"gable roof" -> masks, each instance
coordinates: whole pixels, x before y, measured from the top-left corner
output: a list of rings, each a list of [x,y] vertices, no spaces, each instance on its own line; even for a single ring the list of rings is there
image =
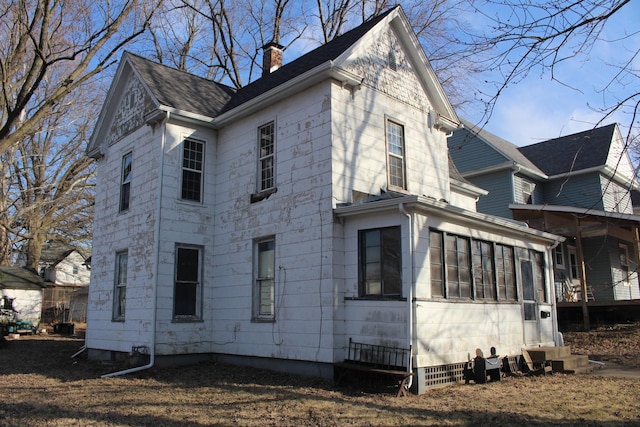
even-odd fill
[[[460,120],[466,130],[470,133],[470,137],[475,137],[482,141],[507,159],[507,161],[513,162],[513,166],[524,168],[531,174],[546,178],[546,174],[521,152],[516,145],[498,136],[463,119]]]
[[[335,60],[377,24],[393,12],[397,10],[400,6],[396,6],[353,29],[343,34],[329,42],[307,53],[293,61],[284,65],[274,72],[267,75],[247,85],[238,91],[224,108],[223,112],[228,111],[310,70],[326,62]]]
[[[201,77],[154,62],[129,52],[125,52],[124,59],[130,62],[159,105],[200,114],[210,117],[214,117],[219,114],[235,92],[233,88]]]
[[[45,264],[49,266],[54,266],[66,258],[75,251],[85,260],[87,256],[82,252],[86,252],[70,245],[59,241],[47,241],[43,247],[40,258],[40,264]]]
[[[528,158],[549,176],[557,175],[606,165],[607,160],[616,127],[616,123],[585,131],[518,148],[520,152]]]
[[[141,116],[134,119],[151,124],[164,119],[167,112],[216,128],[261,109],[270,107],[273,103],[297,93],[318,82],[333,78],[354,91],[362,85],[364,78],[340,66],[357,45],[376,28],[383,29],[383,25],[394,29],[416,67],[415,71],[434,110],[429,115],[434,127],[450,132],[459,126],[459,120],[400,6],[396,6],[355,28],[238,90],[143,58],[129,52],[124,53],[86,150],[90,157],[100,157],[109,142],[107,137],[111,124],[131,77],[136,75],[149,100]]]
[[[41,277],[31,270],[18,266],[2,266],[0,269],[0,289],[38,290],[40,290],[45,287],[44,283]]]

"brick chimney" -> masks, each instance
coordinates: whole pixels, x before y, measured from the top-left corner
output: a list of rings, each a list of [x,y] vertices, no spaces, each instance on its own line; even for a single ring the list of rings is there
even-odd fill
[[[262,75],[263,77],[275,71],[282,66],[283,52],[283,47],[275,42],[272,41],[262,47],[263,51],[263,70]]]

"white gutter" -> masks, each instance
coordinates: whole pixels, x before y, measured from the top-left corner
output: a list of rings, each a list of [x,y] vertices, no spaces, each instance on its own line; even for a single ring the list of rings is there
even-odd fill
[[[160,154],[159,183],[159,191],[157,207],[157,216],[156,227],[154,239],[154,250],[156,255],[155,272],[155,282],[153,302],[152,306],[153,310],[152,321],[152,331],[150,349],[150,362],[145,365],[111,373],[102,375],[101,378],[115,377],[152,368],[155,363],[156,325],[157,321],[158,278],[159,270],[159,241],[161,222],[163,178],[164,160],[164,151],[165,147],[167,126],[171,113],[167,111],[163,121],[164,125],[162,131]],[[158,122],[151,122],[152,125]],[[156,115],[156,118],[161,117]]]
[[[398,206],[400,212],[407,217],[407,226],[409,235],[407,241],[408,256],[407,263],[408,264],[407,269],[409,272],[408,276],[409,284],[407,287],[407,302],[408,306],[407,327],[407,337],[409,353],[408,355],[407,372],[412,373],[413,371],[412,365],[413,357],[413,337],[414,333],[413,328],[414,309],[413,304],[414,287],[413,266],[413,258],[414,254],[413,247],[413,213],[409,214],[406,210],[404,204],[401,202]],[[413,376],[412,375],[408,377],[406,388],[411,389]]]

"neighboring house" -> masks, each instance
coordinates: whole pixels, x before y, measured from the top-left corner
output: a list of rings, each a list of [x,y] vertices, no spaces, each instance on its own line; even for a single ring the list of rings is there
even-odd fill
[[[86,318],[86,312],[90,271],[87,264],[87,257],[82,250],[60,242],[50,241],[44,245],[40,259],[40,276],[44,279],[46,287],[43,294],[43,307],[42,321],[47,323],[58,322],[84,322]]]
[[[479,211],[522,221],[532,227],[566,237],[566,243],[558,245],[554,252],[555,277],[558,301],[579,301],[585,293],[588,299],[599,301],[627,300],[640,298],[637,269],[640,264],[639,237],[640,216],[634,214],[631,195],[638,190],[634,169],[617,125],[613,124],[523,147],[518,147],[466,122],[463,128],[456,130],[448,142],[451,156],[462,176],[476,185],[489,191],[477,204]]]
[[[266,46],[264,76],[239,91],[129,54],[123,56],[87,150],[97,161],[96,203],[86,345],[90,358],[116,358],[146,350],[150,355],[149,368],[159,357],[213,357],[217,360],[327,377],[333,376],[333,363],[344,360],[349,340],[412,349],[413,388],[419,393],[432,385],[461,380],[464,364],[477,348],[497,347],[499,354],[519,355],[525,346],[554,345],[558,336],[554,305],[550,248],[559,237],[475,211],[475,200],[486,192],[463,180],[449,162],[446,138],[460,124],[401,9],[396,7],[286,65],[280,65],[281,51],[274,45]]]
[[[44,284],[41,278],[34,271],[18,266],[2,266],[0,269],[0,323],[5,322],[32,322],[36,327],[40,322],[42,303],[42,296]]]

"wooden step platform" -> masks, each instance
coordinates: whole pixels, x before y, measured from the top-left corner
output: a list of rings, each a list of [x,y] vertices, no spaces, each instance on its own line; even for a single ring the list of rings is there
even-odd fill
[[[535,365],[550,366],[553,373],[554,372],[569,374],[588,373],[593,371],[593,366],[589,363],[589,359],[587,355],[579,355],[571,354],[571,349],[569,345],[562,347],[538,347],[526,349],[531,359]]]

